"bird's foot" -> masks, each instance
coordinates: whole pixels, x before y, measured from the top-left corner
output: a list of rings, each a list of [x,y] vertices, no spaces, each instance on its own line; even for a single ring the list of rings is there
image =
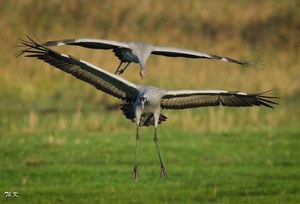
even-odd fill
[[[137,183],[137,181],[140,176],[138,169],[138,167],[139,166],[135,165],[132,173],[131,178],[135,180]]]
[[[124,73],[124,69],[120,69],[122,70],[118,70],[117,73],[119,75],[123,73]]]
[[[164,164],[161,164],[160,171],[160,177],[164,177],[165,182],[167,179],[167,173],[164,166],[162,165]]]

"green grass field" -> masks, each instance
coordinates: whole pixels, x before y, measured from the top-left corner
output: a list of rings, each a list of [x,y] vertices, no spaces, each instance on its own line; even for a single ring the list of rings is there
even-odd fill
[[[60,120],[63,115],[56,113],[44,115],[40,120],[39,130],[12,131],[1,137],[0,146],[2,152],[0,157],[1,161],[0,189],[4,192],[9,191],[20,193],[18,198],[6,198],[2,197],[1,201],[12,202],[16,200],[21,203],[148,203],[211,203],[296,203],[300,202],[299,187],[299,172],[300,168],[299,147],[299,130],[280,127],[270,130],[232,130],[228,132],[198,131],[190,131],[161,126],[159,130],[161,151],[168,173],[169,179],[165,182],[159,176],[159,164],[152,136],[152,128],[142,129],[140,147],[140,179],[137,183],[130,179],[131,172],[133,168],[135,146],[134,125],[128,125],[122,131],[106,130],[95,131],[82,128],[67,128],[63,130],[56,130],[46,126],[49,121]],[[17,119],[13,116],[10,120],[18,120],[14,130],[22,129],[22,125],[27,121],[23,119]],[[74,115],[68,114],[63,120],[71,120]],[[107,118],[119,116],[118,112],[114,112]],[[89,118],[89,112],[82,117]]]
[[[0,71],[0,203],[231,203],[272,203],[285,204],[300,203],[300,126],[300,74],[299,69],[300,17],[298,0],[276,1],[249,1],[237,0],[229,4],[227,0],[219,1],[155,1],[67,1],[5,0],[0,2],[0,36],[1,41]],[[166,183],[159,175],[159,162],[153,140],[153,127],[141,129],[140,156],[140,180],[136,182],[130,178],[133,168],[135,156],[135,125],[126,119],[115,107],[122,102],[100,92],[93,87],[65,74],[38,60],[13,56],[20,49],[12,46],[19,44],[18,39],[35,33],[42,41],[80,37],[104,38],[122,41],[140,40],[156,44],[189,48],[239,59],[262,60],[262,70],[244,69],[232,64],[207,60],[174,59],[152,56],[147,63],[148,72],[146,78],[141,81],[138,72],[138,65],[131,65],[122,77],[133,82],[153,85],[167,89],[211,89],[240,90],[246,92],[262,92],[275,87],[280,91],[273,93],[281,97],[274,109],[256,107],[250,108],[203,108],[179,111],[175,110],[162,110],[169,118],[158,129],[159,145],[168,175]],[[110,71],[114,71],[119,62],[110,51],[87,50],[77,47],[62,47],[55,50],[86,60]],[[6,192],[18,192],[18,198],[4,196]]]

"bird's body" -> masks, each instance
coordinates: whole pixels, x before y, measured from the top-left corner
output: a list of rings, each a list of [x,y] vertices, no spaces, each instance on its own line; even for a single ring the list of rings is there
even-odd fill
[[[270,92],[258,93],[251,94],[237,91],[211,90],[166,90],[151,86],[139,85],[130,82],[118,76],[104,70],[89,63],[68,55],[61,54],[35,42],[30,39],[32,41],[21,41],[27,47],[16,55],[27,53],[26,57],[32,57],[37,58],[46,62],[61,70],[70,74],[81,80],[86,82],[94,86],[99,90],[125,101],[126,102],[120,106],[126,118],[136,123],[137,130],[136,135],[137,146],[136,153],[136,162],[134,168],[133,175],[136,179],[139,176],[137,163],[138,154],[139,126],[147,126],[154,125],[155,129],[154,138],[161,166],[161,175],[166,177],[166,172],[159,152],[157,140],[157,127],[161,122],[166,121],[167,117],[161,113],[161,109],[180,109],[201,107],[208,106],[231,106],[235,107],[258,106],[264,106],[272,108],[272,104],[278,104],[272,100],[277,97],[269,96]]]
[[[112,49],[115,54],[119,59],[120,63],[115,73],[116,74],[120,74],[124,72],[127,67],[131,62],[138,63],[140,66],[140,74],[143,79],[146,72],[145,66],[147,61],[151,54],[172,57],[200,58],[207,59],[214,59],[233,63],[241,65],[247,67],[251,67],[251,62],[247,61],[241,61],[226,57],[193,50],[178,48],[174,47],[160,46],[156,46],[148,43],[140,42],[120,42],[111,40],[88,38],[79,38],[75,39],[71,39],[51,41],[46,42],[41,45],[46,46],[50,46],[71,45],[80,46],[88,48],[97,49]],[[119,70],[123,62],[127,62],[127,65],[123,69]]]
[[[139,94],[135,101],[132,105],[132,112],[133,110],[135,116],[134,119],[135,123],[139,126],[143,126],[145,125],[145,121],[149,120],[152,121],[151,125],[153,125],[157,126],[159,122],[159,119],[161,107],[161,100],[164,95],[165,95],[166,91],[155,87],[149,86],[144,86],[140,85],[139,88]],[[150,117],[149,119],[147,118]]]

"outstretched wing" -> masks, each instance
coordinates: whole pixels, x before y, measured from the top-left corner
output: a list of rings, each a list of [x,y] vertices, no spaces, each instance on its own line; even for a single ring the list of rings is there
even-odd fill
[[[200,52],[192,50],[184,49],[173,47],[159,46],[155,46],[154,51],[153,49],[152,54],[157,55],[161,55],[171,57],[181,57],[192,58],[196,58],[213,59],[220,60],[233,63],[242,65],[246,67],[253,67],[254,65],[252,62],[248,61],[241,61],[233,59],[228,57],[220,56],[203,52]]]
[[[40,45],[45,46],[50,46],[69,45],[73,45],[80,46],[88,48],[97,49],[112,49],[117,47],[121,47],[128,48],[128,44],[125,42],[119,42],[111,40],[98,39],[90,38],[78,38],[76,39],[67,39],[63,40],[49,41],[42,44]]]
[[[20,51],[16,55],[18,56],[26,53],[25,57],[31,57],[40,59],[53,66],[78,78],[79,79],[88,83],[94,86],[98,89],[106,93],[121,99],[128,101],[134,101],[138,94],[137,85],[104,70],[89,63],[71,56],[69,55],[61,54],[37,43],[29,38],[30,41],[26,41],[22,40],[21,42],[26,48]]]
[[[161,107],[167,109],[180,109],[200,107],[209,106],[230,106],[235,107],[258,106],[265,106],[273,109],[273,104],[279,104],[271,100],[278,97],[270,96],[270,94],[273,90],[261,93],[255,93],[253,94],[249,93],[245,93],[237,91],[210,90],[180,90],[174,91],[167,91],[165,95],[162,98],[161,103]]]

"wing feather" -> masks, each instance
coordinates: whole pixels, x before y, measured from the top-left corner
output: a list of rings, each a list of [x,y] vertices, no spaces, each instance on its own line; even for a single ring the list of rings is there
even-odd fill
[[[246,67],[252,67],[253,65],[253,63],[249,61],[242,61],[233,59],[228,57],[220,56],[213,54],[206,53],[193,50],[184,49],[180,48],[163,46],[156,46],[152,54],[157,55],[161,55],[171,57],[179,57],[196,58],[213,59],[225,61],[233,63],[242,65]]]
[[[180,90],[176,91],[167,91],[165,95],[162,98],[161,103],[161,107],[167,109],[180,109],[201,107],[208,106],[229,106],[236,107],[259,106],[265,106],[273,109],[273,105],[279,103],[274,102],[273,99],[279,98],[274,96],[268,96],[273,90],[261,93],[257,93],[253,94],[240,92],[236,91],[210,90],[205,90],[201,91],[201,90],[197,91],[189,90]]]
[[[50,46],[69,45],[81,46],[83,47],[95,49],[112,49],[118,47],[128,48],[128,44],[125,42],[121,42],[110,40],[101,39],[87,38],[78,38],[74,39],[68,39],[62,40],[48,41],[40,45],[45,46]]]
[[[130,101],[134,101],[138,93],[138,85],[137,85],[117,76],[110,73],[102,69],[82,60],[76,58],[69,55],[61,54],[37,43],[29,38],[30,41],[21,41],[24,46],[25,44],[25,49],[21,50],[15,55],[19,56],[26,52],[28,54],[24,57],[30,57],[37,58],[44,61],[49,64],[61,70],[74,76],[79,79],[88,83],[94,86],[99,90],[123,100]]]

